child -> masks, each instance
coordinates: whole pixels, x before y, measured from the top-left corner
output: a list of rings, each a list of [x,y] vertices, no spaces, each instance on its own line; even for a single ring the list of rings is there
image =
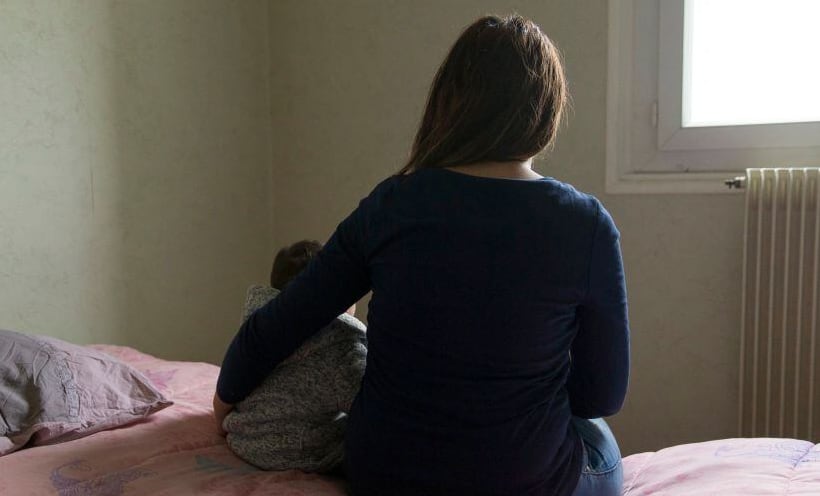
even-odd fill
[[[359,388],[365,365],[366,351],[365,325],[353,317],[355,305],[302,346],[272,372],[263,383],[229,413],[223,424],[230,449],[245,461],[267,470],[299,469],[308,472],[330,472],[339,468],[343,458],[343,444],[347,413]],[[271,287],[255,286],[249,289],[243,321],[271,299],[305,268],[322,247],[320,243],[306,240],[282,249],[275,258],[270,277]]]
[[[277,254],[274,260],[270,276],[270,287],[280,291],[284,289],[290,281],[300,273],[316,255],[322,248],[322,244],[314,240],[304,240],[295,243],[288,247],[282,248]],[[355,317],[355,313],[356,305],[354,304],[345,312],[349,315]],[[250,315],[244,315],[243,321]],[[268,301],[264,301],[257,308],[261,306]]]

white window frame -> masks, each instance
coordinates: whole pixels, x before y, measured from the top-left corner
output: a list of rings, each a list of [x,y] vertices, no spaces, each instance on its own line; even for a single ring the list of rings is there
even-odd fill
[[[745,167],[810,166],[820,164],[820,122],[804,123],[698,127],[682,127],[684,23],[684,0],[609,0],[609,25],[607,111],[606,187],[607,193],[731,193],[723,181],[742,174]]]

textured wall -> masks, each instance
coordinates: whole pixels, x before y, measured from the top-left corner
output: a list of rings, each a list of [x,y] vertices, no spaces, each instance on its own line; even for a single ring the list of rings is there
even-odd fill
[[[325,240],[340,219],[380,180],[400,167],[407,154],[434,71],[462,27],[484,12],[517,12],[535,19],[564,51],[575,108],[553,154],[537,164],[538,171],[575,184],[578,188],[598,195],[608,206],[621,229],[630,296],[634,361],[630,393],[624,411],[611,421],[626,453],[735,434],[742,202],[742,196],[606,196],[604,192],[607,1],[540,0],[499,2],[422,0],[407,2],[376,0],[279,0],[271,2],[270,23],[272,146],[274,169],[274,220],[276,245],[309,236]]]
[[[461,28],[483,12],[519,12],[537,20],[564,50],[575,108],[553,154],[536,165],[542,171],[602,197],[622,230],[633,326],[633,377],[626,409],[612,421],[626,454],[678,443],[734,435],[742,209],[740,196],[604,196],[606,66],[606,1],[507,1],[271,0],[268,7],[261,1],[108,2],[0,0],[0,240],[0,327],[48,334],[78,342],[123,343],[172,358],[218,360],[233,331],[245,285],[264,280],[271,247],[305,237],[326,239],[335,226],[377,182],[400,167],[407,154],[433,73]],[[273,159],[273,196],[269,193]]]
[[[270,251],[269,128],[267,118],[267,4],[261,1],[196,0],[115,2],[0,0],[0,295],[0,327],[50,335],[81,343],[98,342],[125,344],[167,357],[218,361],[235,328],[246,285],[264,280]]]

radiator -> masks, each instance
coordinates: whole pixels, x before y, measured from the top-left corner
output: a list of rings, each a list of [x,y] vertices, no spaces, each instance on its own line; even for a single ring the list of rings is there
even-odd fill
[[[814,418],[820,414],[820,357],[818,353],[818,332],[820,229],[820,168],[783,168],[779,169],[747,169],[745,184],[745,227],[743,259],[739,386],[739,431],[741,437],[790,437],[820,441],[820,420]]]

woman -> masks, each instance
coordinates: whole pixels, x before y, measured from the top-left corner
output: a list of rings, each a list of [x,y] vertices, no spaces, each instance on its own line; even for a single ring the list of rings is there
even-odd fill
[[[567,98],[562,66],[557,50],[535,24],[518,16],[485,17],[470,25],[458,39],[436,75],[409,162],[398,174],[382,182],[339,227],[314,261],[273,302],[259,311],[242,327],[227,351],[214,400],[217,421],[304,341],[372,289],[369,311],[369,351],[364,379],[350,414],[346,443],[347,473],[354,495],[619,495],[622,476],[618,446],[603,420],[590,420],[618,412],[625,396],[630,361],[625,284],[616,227],[598,200],[532,170],[533,156],[552,146]]]

